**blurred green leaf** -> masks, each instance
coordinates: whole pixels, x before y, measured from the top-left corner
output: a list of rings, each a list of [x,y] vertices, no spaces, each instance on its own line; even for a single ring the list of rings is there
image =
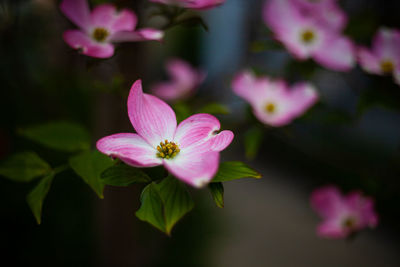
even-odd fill
[[[233,161],[229,162],[224,162],[220,164],[219,169],[215,177],[213,178],[212,183],[229,181],[248,177],[249,178],[257,178],[255,179],[261,178],[261,174],[257,172],[245,164],[245,163],[237,161]]]
[[[166,230],[166,234],[170,235],[172,229],[175,224],[187,213],[193,209],[194,205],[193,201],[191,197],[184,184],[177,179],[171,176],[169,176],[162,181],[158,186],[161,198],[164,203],[164,214]]]
[[[190,108],[186,103],[182,102],[178,102],[173,105],[173,108],[176,114],[177,120],[178,123],[182,121],[191,115],[192,115],[191,109]]]
[[[27,151],[15,154],[10,157],[6,160],[0,164],[0,174],[14,181],[21,182],[28,182],[40,176],[48,174],[51,170],[50,165],[39,157],[36,153]]]
[[[211,194],[216,204],[219,208],[223,208],[224,206],[224,188],[222,183],[220,182],[216,183],[210,183],[208,187],[209,187]]]
[[[136,213],[136,215],[140,220],[145,221],[149,223],[161,231],[165,233],[165,221],[163,207],[163,202],[160,195],[157,185],[153,182],[145,187],[142,192],[140,202],[141,200],[141,206]]]
[[[104,198],[103,193],[104,185],[101,179],[101,175],[103,171],[112,166],[114,163],[108,156],[104,155],[97,151],[87,151],[75,156],[70,158],[69,162],[71,167],[97,194],[100,198]]]
[[[245,138],[244,142],[245,150],[246,157],[249,159],[254,159],[256,155],[257,155],[263,139],[263,130],[259,127],[251,127],[245,134]]]
[[[27,202],[38,224],[41,224],[41,220],[42,208],[44,200],[47,195],[52,183],[54,177],[54,173],[52,173],[47,176],[40,180],[40,181],[36,186],[27,196]]]
[[[132,167],[125,164],[119,164],[106,169],[101,175],[102,183],[106,185],[119,186],[128,186],[135,183],[149,183],[153,180],[145,173],[141,170],[137,168]]]
[[[48,123],[34,126],[19,130],[19,133],[25,137],[41,144],[47,147],[63,151],[72,152],[89,149],[90,147],[90,138],[88,132],[81,126],[77,124],[68,122],[51,122],[53,123]]]
[[[142,192],[141,201],[142,204],[140,208],[136,213],[136,215],[140,220],[145,221],[153,225],[153,226],[169,235],[174,225],[188,212],[195,206],[186,188],[182,183],[172,176],[167,176],[160,184],[153,183],[147,186]]]
[[[271,39],[272,40],[256,41],[252,42],[250,46],[250,51],[254,53],[265,52],[263,51],[274,50],[284,50],[284,49],[283,45],[276,41]]]
[[[221,114],[225,115],[230,113],[230,109],[226,106],[218,103],[211,103],[202,107],[198,112],[201,113],[207,113],[216,115]]]

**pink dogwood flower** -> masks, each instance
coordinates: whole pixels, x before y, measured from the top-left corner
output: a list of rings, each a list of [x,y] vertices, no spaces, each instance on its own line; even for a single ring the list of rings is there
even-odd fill
[[[132,11],[125,9],[117,10],[115,6],[110,4],[103,4],[96,6],[91,13],[89,7],[87,0],[63,0],[60,5],[61,12],[80,28],[79,30],[68,30],[64,32],[63,37],[66,43],[73,48],[78,50],[85,55],[98,58],[110,58],[114,53],[114,47],[113,43],[129,41],[160,40],[163,38],[163,32],[152,28],[143,28],[139,30],[135,30],[137,23],[137,17]]]
[[[153,86],[152,92],[157,96],[167,101],[174,101],[183,99],[193,95],[198,86],[202,83],[206,76],[204,72],[196,70],[186,62],[182,60],[178,59],[172,59],[167,62],[166,67],[168,72],[171,77],[171,81],[163,82],[157,84]]]
[[[220,5],[224,3],[226,1],[224,0],[149,0],[152,2],[170,5],[174,5],[184,7],[182,8],[194,9],[203,10],[212,8]]]
[[[400,31],[396,29],[381,28],[376,34],[373,40],[371,50],[364,47],[360,47],[358,51],[358,56],[359,62],[361,66],[366,72],[378,75],[393,75],[396,83],[400,86]]]
[[[249,102],[252,107],[253,112],[257,119],[263,123],[272,126],[277,127],[286,125],[292,122],[296,118],[300,116],[318,100],[318,94],[316,90],[312,85],[303,82],[294,84],[290,89],[284,80],[277,80],[273,81],[266,77],[256,78],[251,72],[245,71],[236,75],[232,83],[233,91],[239,96]]]
[[[363,196],[360,192],[356,191],[350,193],[346,195],[342,195],[338,188],[334,186],[325,186],[314,191],[310,197],[311,205],[316,212],[322,217],[323,221],[317,228],[317,234],[322,237],[339,239],[348,237],[351,234],[368,227],[374,228],[378,223],[378,216],[374,209],[374,202],[371,198]]]
[[[344,12],[338,5],[336,0],[321,0],[317,1],[309,0],[292,0],[292,3],[298,7],[300,11],[306,16],[312,16],[325,26],[331,28],[335,30],[343,30],[346,25],[348,20],[347,16]]]
[[[143,93],[142,89],[141,80],[137,80],[132,87],[128,99],[128,115],[133,126],[137,133],[120,133],[102,138],[97,143],[97,149],[107,155],[118,158],[127,164],[136,167],[151,167],[162,165],[173,175],[184,182],[195,187],[201,187],[209,183],[216,173],[219,165],[219,152],[225,149],[231,142],[234,136],[231,131],[225,130],[218,133],[220,126],[218,119],[209,114],[196,114],[184,120],[177,126],[175,113],[170,106],[155,96]]]
[[[263,18],[265,22],[274,33],[275,38],[284,44],[290,53],[299,60],[304,60],[312,58],[321,65],[327,68],[338,71],[348,71],[355,66],[355,53],[353,43],[346,37],[341,34],[337,29],[341,25],[330,25],[327,21],[321,22],[321,14],[318,12],[303,13],[301,8],[290,0],[270,0],[265,3],[263,14]]]

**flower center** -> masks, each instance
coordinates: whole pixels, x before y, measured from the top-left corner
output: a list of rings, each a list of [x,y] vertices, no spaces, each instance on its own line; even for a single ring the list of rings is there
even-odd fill
[[[382,72],[386,73],[387,74],[392,73],[394,69],[394,65],[392,61],[388,60],[384,60],[382,61],[381,61],[380,65]]]
[[[165,142],[160,142],[160,144],[161,145],[157,146],[157,157],[163,158],[170,159],[174,158],[180,151],[179,146],[173,142],[169,142],[168,140],[163,141]]]
[[[109,34],[109,33],[106,29],[102,28],[96,28],[93,32],[92,36],[96,41],[100,42],[104,42],[108,36]]]
[[[313,42],[315,38],[315,35],[313,31],[309,30],[306,30],[301,33],[301,39],[305,44],[309,44]]]
[[[268,114],[272,114],[276,111],[276,107],[275,104],[271,103],[267,103],[264,108],[265,110]]]
[[[356,223],[356,219],[352,217],[350,217],[346,218],[342,223],[342,225],[344,228],[353,229],[355,227]]]

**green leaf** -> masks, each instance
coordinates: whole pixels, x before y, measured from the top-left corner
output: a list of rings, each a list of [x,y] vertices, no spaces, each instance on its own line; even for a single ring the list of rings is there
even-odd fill
[[[177,222],[187,213],[194,208],[194,203],[191,197],[184,184],[172,176],[169,176],[162,181],[158,186],[161,198],[164,203],[164,214],[166,230],[166,234],[170,235],[172,229]]]
[[[248,177],[249,178],[261,178],[261,174],[257,172],[245,164],[245,163],[237,161],[233,161],[229,162],[224,162],[220,164],[219,169],[216,175],[212,181],[212,183],[229,181]]]
[[[223,115],[228,114],[230,113],[230,109],[226,106],[218,103],[211,103],[204,106],[200,109],[199,108],[199,113],[207,113],[216,115],[223,114]]]
[[[189,106],[186,103],[182,102],[178,102],[172,106],[176,114],[177,120],[178,123],[185,119],[191,115],[192,115],[192,113]]]
[[[101,198],[103,198],[103,193],[104,185],[101,179],[101,175],[103,171],[112,166],[114,163],[108,156],[104,155],[97,151],[87,151],[75,156],[70,158],[69,162],[71,167],[97,194]]]
[[[144,188],[142,192],[140,202],[141,200],[141,206],[136,213],[136,215],[140,220],[145,221],[149,223],[161,231],[165,233],[165,223],[163,202],[159,193],[157,185],[153,182]]]
[[[14,181],[21,182],[28,182],[32,180],[37,177],[45,175],[51,171],[51,168],[48,163],[41,159],[36,153],[27,151],[15,154],[10,157],[5,161],[0,164],[0,174]]]
[[[141,200],[141,208],[136,212],[136,216],[141,220],[147,222],[169,235],[174,225],[188,212],[195,206],[186,188],[182,183],[172,176],[167,176],[160,184],[153,183],[145,187],[142,193]]]
[[[50,148],[68,152],[73,152],[81,150],[86,150],[90,148],[90,138],[88,132],[81,126],[77,124],[68,122],[51,122],[53,123],[48,123],[34,126],[20,130],[19,129],[19,133],[25,137],[41,144]]]
[[[244,143],[245,147],[245,153],[247,158],[250,159],[254,159],[257,154],[262,142],[263,138],[263,131],[261,128],[257,127],[253,127],[246,132],[245,137]]]
[[[40,181],[37,185],[27,196],[27,202],[38,224],[41,224],[41,220],[42,208],[44,200],[47,195],[52,183],[54,177],[54,173],[52,173],[47,176],[40,180]]]
[[[222,208],[224,207],[224,188],[222,183],[220,182],[216,183],[210,183],[208,186],[210,190],[212,196],[217,206],[217,207]]]
[[[106,169],[101,175],[102,183],[106,185],[119,186],[128,186],[135,183],[149,183],[153,180],[145,173],[141,170],[137,168],[132,167],[125,164],[119,164]]]

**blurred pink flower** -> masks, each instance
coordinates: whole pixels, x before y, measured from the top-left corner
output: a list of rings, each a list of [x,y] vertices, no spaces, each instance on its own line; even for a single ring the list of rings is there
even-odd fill
[[[163,32],[152,28],[145,28],[135,31],[137,20],[136,15],[131,11],[126,9],[118,10],[112,4],[103,4],[96,6],[91,13],[89,7],[87,0],[63,0],[60,5],[61,11],[75,24],[81,29],[77,30],[68,30],[64,32],[63,37],[66,43],[73,48],[78,50],[85,55],[98,58],[110,58],[114,53],[114,47],[112,43],[116,42],[154,40],[160,41],[163,36]]]
[[[290,90],[285,81],[281,80],[273,81],[266,77],[256,78],[251,72],[245,71],[236,75],[232,83],[233,91],[238,95],[250,103],[252,107],[254,115],[262,122],[268,125],[277,127],[286,125],[292,122],[296,118],[302,115],[309,108],[317,102],[318,98],[318,94],[315,88],[311,85],[307,83],[295,83]]]
[[[170,5],[174,5],[184,7],[184,8],[195,9],[201,10],[208,9],[218,6],[224,3],[226,1],[224,0],[149,0],[152,2]]]
[[[361,66],[366,72],[379,75],[393,75],[396,83],[400,85],[400,31],[395,29],[380,28],[373,39],[371,51],[364,47],[360,47],[358,51],[358,56],[359,62]]]
[[[305,9],[289,0],[268,0],[265,5],[263,14],[263,18],[265,22],[270,28],[274,32],[275,38],[284,44],[290,53],[294,55],[299,60],[304,60],[311,58],[323,66],[330,69],[340,71],[348,71],[355,66],[355,50],[351,41],[340,33],[339,30],[344,22],[337,18],[332,21],[338,20],[339,22],[330,23],[327,16],[323,16],[321,11],[303,12]],[[327,9],[327,7],[336,7],[332,4],[326,3],[325,12],[334,14],[338,13],[333,9]],[[321,22],[321,17],[326,18]],[[337,15],[332,16],[337,17]]]
[[[378,223],[378,217],[374,209],[374,202],[371,198],[365,197],[359,192],[352,192],[344,196],[341,193],[337,187],[333,186],[326,186],[317,189],[312,193],[310,199],[313,209],[322,217],[323,221],[317,228],[317,232],[319,236],[329,238],[345,238],[355,232],[368,227],[374,228]]]
[[[336,0],[321,0],[317,1],[303,0],[292,0],[293,4],[298,6],[300,12],[307,16],[312,16],[325,26],[331,28],[335,30],[343,30],[346,25],[348,20],[347,16],[343,10],[339,7]]]
[[[208,114],[196,114],[183,121],[177,126],[176,116],[170,106],[155,96],[143,93],[141,81],[137,80],[132,87],[128,99],[128,115],[133,126],[137,133],[120,133],[102,138],[97,143],[97,149],[103,153],[120,159],[129,165],[136,167],[150,167],[162,165],[173,175],[184,182],[195,187],[201,187],[209,183],[217,171],[219,164],[219,152],[226,148],[231,142],[234,136],[231,131],[225,130],[218,133],[220,126],[218,119]]]
[[[152,92],[159,97],[165,100],[170,101],[174,101],[186,98],[190,96],[195,92],[197,88],[204,80],[206,75],[202,72],[197,70],[192,67],[186,62],[182,60],[178,59],[171,59],[166,63],[166,68],[172,80],[166,82],[162,82],[157,84],[153,86]]]

